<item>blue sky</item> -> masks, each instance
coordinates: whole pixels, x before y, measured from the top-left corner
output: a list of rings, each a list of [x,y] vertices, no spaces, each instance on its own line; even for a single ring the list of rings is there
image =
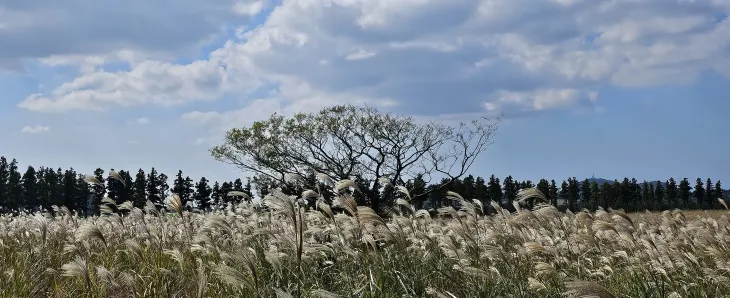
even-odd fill
[[[721,1],[616,0],[612,1],[564,0],[539,1],[527,0],[282,0],[217,0],[213,1],[129,0],[123,6],[107,0],[74,0],[61,3],[48,0],[18,1],[0,0],[0,155],[17,158],[23,168],[30,164],[74,169],[89,174],[97,167],[133,170],[155,168],[172,176],[180,169],[194,179],[231,180],[241,175],[235,168],[212,160],[206,149],[220,143],[223,132],[232,127],[248,125],[275,112],[290,114],[340,103],[367,104],[385,111],[435,119],[469,119],[477,115],[492,116],[503,111],[505,119],[493,144],[471,169],[475,175],[512,175],[518,179],[588,177],[653,179],[710,177],[730,182],[730,139],[727,135],[730,113],[730,3]]]

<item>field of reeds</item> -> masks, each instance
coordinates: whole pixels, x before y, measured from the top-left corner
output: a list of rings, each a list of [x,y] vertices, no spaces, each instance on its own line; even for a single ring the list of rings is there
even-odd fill
[[[726,297],[730,292],[730,223],[726,213],[710,216],[700,213],[689,215],[678,210],[651,214],[626,214],[620,211],[564,213],[547,204],[511,213],[492,203],[498,214],[484,215],[482,202],[465,199],[455,193],[447,194],[459,207],[440,208],[436,217],[423,210],[414,210],[406,200],[399,200],[397,209],[384,219],[368,207],[358,206],[349,194],[340,195],[330,205],[319,199],[316,209],[304,210],[294,198],[275,191],[262,201],[270,210],[258,212],[250,202],[226,210],[202,214],[185,212],[178,197],[173,196],[169,203],[170,214],[156,209],[150,204],[142,209],[105,200],[100,217],[79,218],[65,208],[55,208],[53,214],[0,216],[0,297],[564,297]]]

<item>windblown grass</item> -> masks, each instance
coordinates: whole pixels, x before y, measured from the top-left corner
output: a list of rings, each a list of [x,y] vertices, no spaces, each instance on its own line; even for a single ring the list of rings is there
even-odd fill
[[[453,192],[447,197],[458,202],[461,208],[441,207],[438,217],[431,218],[428,212],[413,209],[407,200],[399,200],[400,210],[385,220],[368,207],[357,206],[350,195],[341,195],[331,206],[319,198],[317,210],[304,211],[295,199],[276,191],[263,201],[272,211],[260,213],[245,203],[232,210],[202,214],[186,213],[174,196],[169,207],[175,216],[164,216],[151,207],[142,210],[105,201],[107,215],[82,219],[62,207],[53,215],[0,216],[0,297],[561,297],[726,297],[730,292],[730,223],[726,211],[710,216],[701,212],[690,215],[677,210],[652,215],[638,214],[627,215],[619,211],[563,213],[548,205],[509,214],[494,204],[499,214],[485,217],[481,202],[468,201]],[[314,190],[303,195],[311,198],[320,197]]]

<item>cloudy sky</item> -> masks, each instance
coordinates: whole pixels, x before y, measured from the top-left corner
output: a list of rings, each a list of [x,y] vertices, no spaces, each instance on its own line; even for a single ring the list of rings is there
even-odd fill
[[[728,0],[175,0],[67,0],[0,0],[0,155],[17,158],[23,168],[30,164],[76,169],[87,174],[97,167],[135,170],[154,166],[171,176],[179,169],[192,177],[231,180],[240,175],[235,168],[214,161],[207,152],[228,128],[247,125],[275,113],[310,111],[336,103],[367,104],[388,111],[435,119],[463,119],[503,112],[506,118],[494,143],[474,166],[474,174],[506,176],[510,174],[519,179],[589,177],[653,179],[711,177],[730,181],[730,25]]]

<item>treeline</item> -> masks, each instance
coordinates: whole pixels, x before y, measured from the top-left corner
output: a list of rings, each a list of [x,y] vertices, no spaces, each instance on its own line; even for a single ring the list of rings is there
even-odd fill
[[[514,211],[513,203],[520,189],[536,187],[547,197],[549,203],[561,209],[569,209],[573,211],[584,209],[595,211],[600,207],[605,208],[622,209],[628,212],[633,212],[649,210],[658,211],[678,208],[683,209],[714,209],[723,208],[718,201],[728,196],[728,191],[722,189],[722,185],[720,181],[713,182],[710,178],[705,179],[697,178],[692,185],[687,177],[677,182],[673,177],[663,182],[658,181],[650,182],[645,181],[639,182],[635,178],[600,182],[595,179],[585,179],[581,181],[573,177],[563,181],[558,185],[555,180],[542,179],[535,184],[531,181],[516,181],[511,175],[502,180],[492,175],[487,182],[481,177],[474,177],[470,175],[463,179],[454,181],[444,190],[434,193],[420,202],[416,202],[420,207],[433,208],[443,205],[446,190],[454,191],[466,198],[474,198],[483,202],[495,201],[500,202],[503,207]],[[423,183],[415,182],[408,185],[415,186],[414,193],[422,191],[420,187]],[[427,187],[437,187],[435,184]]]
[[[102,198],[106,196],[119,204],[130,200],[135,207],[142,208],[148,200],[161,209],[164,204],[164,199],[172,193],[178,194],[186,205],[205,210],[240,202],[244,197],[227,195],[233,191],[242,192],[250,197],[254,197],[254,192],[260,197],[265,196],[271,188],[280,186],[268,181],[255,179],[244,182],[239,178],[232,181],[212,182],[203,177],[196,181],[178,171],[172,185],[168,185],[168,176],[152,167],[149,173],[140,168],[134,175],[128,171],[111,169],[109,173],[99,168],[95,170],[92,177],[86,177],[72,169],[65,170],[30,166],[21,173],[14,158],[10,163],[5,157],[0,157],[0,212],[51,210],[51,206],[65,206],[81,215],[98,214]],[[416,208],[433,209],[450,204],[446,197],[446,191],[454,191],[469,199],[476,199],[486,203],[493,201],[498,202],[506,209],[514,211],[514,202],[520,189],[535,187],[544,193],[550,203],[562,209],[578,210],[583,209],[596,210],[599,206],[604,208],[623,209],[628,212],[649,210],[654,211],[678,208],[685,209],[716,209],[721,207],[717,199],[728,197],[719,181],[713,182],[710,178],[704,179],[696,178],[693,186],[686,177],[678,182],[671,178],[663,182],[639,182],[635,179],[626,178],[599,184],[594,178],[580,181],[573,177],[558,183],[554,180],[542,179],[535,184],[531,181],[517,181],[510,175],[501,180],[493,175],[487,179],[470,175],[460,179],[429,184],[420,176],[405,183]],[[305,179],[298,187],[284,186],[284,192],[293,195],[299,195],[305,189],[319,189],[314,175]],[[89,184],[90,178],[102,183]],[[394,194],[389,203],[400,194]],[[424,196],[419,194],[431,193]]]
[[[126,201],[131,201],[135,207],[142,208],[149,199],[158,209],[163,207],[165,198],[174,193],[178,194],[186,205],[194,201],[202,210],[214,205],[223,205],[231,201],[238,202],[243,198],[225,195],[232,191],[241,191],[251,196],[251,182],[244,184],[241,179],[220,183],[216,181],[211,186],[210,181],[203,177],[196,182],[188,176],[183,176],[182,171],[178,171],[171,187],[168,183],[168,175],[158,172],[154,167],[146,173],[142,168],[133,174],[128,171],[111,169],[107,174],[102,168],[97,168],[90,177],[77,172],[72,168],[68,170],[28,166],[22,173],[18,167],[16,159],[10,161],[5,157],[0,156],[0,209],[3,213],[23,211],[34,212],[41,210],[51,210],[51,206],[64,206],[82,215],[98,214],[101,201],[105,196],[120,204]],[[89,178],[101,182],[100,184],[89,183]]]

